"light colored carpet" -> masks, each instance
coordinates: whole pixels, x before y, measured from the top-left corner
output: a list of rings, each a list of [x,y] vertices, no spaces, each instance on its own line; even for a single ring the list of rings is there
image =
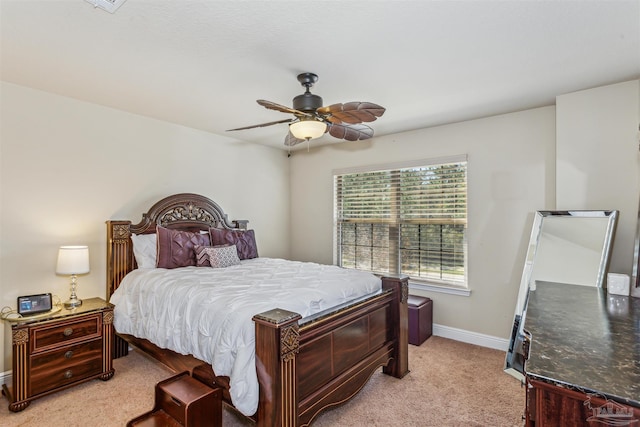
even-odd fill
[[[495,426],[500,427],[521,426],[525,400],[524,391],[517,380],[502,372],[504,352],[458,342],[439,337],[432,337],[419,347],[409,346],[409,365],[411,372],[403,379],[398,379],[376,372],[360,393],[348,403],[323,412],[313,423],[311,427],[346,426]],[[113,361],[116,372],[113,378],[106,382],[96,380],[35,400],[23,412],[9,413],[7,398],[0,399],[0,426],[48,426],[52,427],[97,426],[124,426],[128,420],[151,409],[154,403],[154,384],[172,375],[170,370],[138,351],[131,351],[129,356]],[[253,425],[229,410],[224,410],[223,426],[244,427]]]

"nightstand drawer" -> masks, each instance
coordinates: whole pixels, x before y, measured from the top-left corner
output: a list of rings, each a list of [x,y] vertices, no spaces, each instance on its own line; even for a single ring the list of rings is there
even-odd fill
[[[102,357],[103,353],[102,340],[98,339],[90,342],[65,347],[57,350],[39,354],[31,357],[30,395],[35,395],[102,373]]]
[[[50,325],[45,325],[33,328],[32,333],[32,353],[44,351],[52,347],[56,347],[84,340],[101,337],[101,315],[95,315],[93,316],[86,316],[81,319],[76,321],[70,320],[63,323],[57,322]]]

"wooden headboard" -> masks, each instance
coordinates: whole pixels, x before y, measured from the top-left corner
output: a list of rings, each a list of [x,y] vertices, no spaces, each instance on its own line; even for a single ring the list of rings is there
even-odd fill
[[[142,215],[142,220],[136,224],[126,220],[107,220],[107,299],[109,299],[124,277],[128,273],[136,268],[131,239],[132,234],[144,234],[155,233],[157,225],[169,228],[193,231],[206,230],[211,227],[230,229],[246,229],[248,221],[244,220],[229,221],[227,216],[219,205],[205,196],[189,193],[181,193],[166,197],[153,205],[148,211]]]

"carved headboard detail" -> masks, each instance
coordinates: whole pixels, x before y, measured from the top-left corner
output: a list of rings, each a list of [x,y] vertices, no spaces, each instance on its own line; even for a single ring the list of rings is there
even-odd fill
[[[227,216],[219,205],[205,196],[189,193],[182,193],[166,197],[153,205],[148,211],[142,215],[142,219],[139,223],[135,224],[127,220],[107,220],[107,299],[109,299],[126,274],[136,268],[131,239],[132,234],[144,234],[155,233],[157,224],[168,228],[195,231],[211,228],[238,229],[246,229],[248,221],[244,220],[229,221]]]

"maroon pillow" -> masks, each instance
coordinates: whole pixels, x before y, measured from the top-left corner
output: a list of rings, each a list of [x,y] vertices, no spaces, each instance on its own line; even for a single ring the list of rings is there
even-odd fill
[[[236,246],[238,253],[239,260],[256,258],[258,257],[257,246],[256,246],[254,230],[248,230],[244,231],[236,230],[231,230],[216,228],[209,228],[212,245],[222,245],[227,244]]]
[[[210,246],[210,234],[204,233],[175,230],[158,226],[156,227],[157,235],[157,259],[156,263],[158,268],[165,268],[169,269],[196,265],[196,261],[195,246]]]

